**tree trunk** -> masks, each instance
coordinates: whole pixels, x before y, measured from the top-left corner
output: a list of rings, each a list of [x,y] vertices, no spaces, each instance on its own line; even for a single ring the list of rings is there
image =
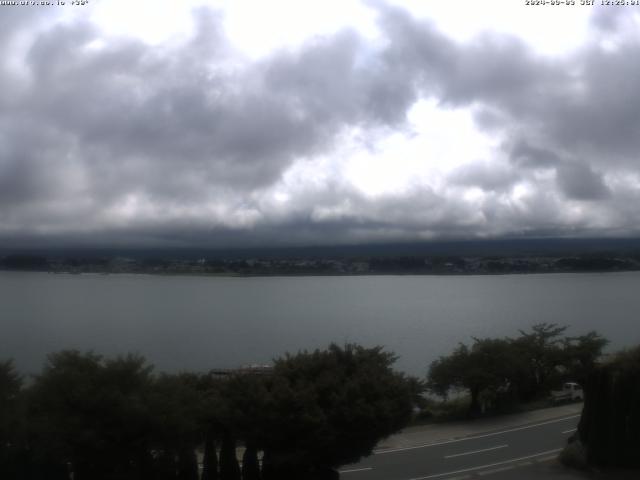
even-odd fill
[[[265,450],[263,455],[262,464],[262,471],[261,469],[262,476],[262,480],[279,480],[274,470],[272,459],[272,455],[269,450]]]
[[[213,429],[211,429],[207,432],[205,440],[203,464],[202,480],[219,480],[218,469],[218,462],[216,450],[216,444]]]
[[[470,389],[471,398],[471,402],[469,408],[469,417],[474,418],[480,416],[481,410],[479,401],[480,387],[475,386]]]
[[[220,457],[220,480],[241,480],[241,474],[236,455],[236,441],[228,431],[224,433]]]
[[[248,443],[245,451],[243,456],[242,475],[242,480],[260,480],[260,471],[259,464],[257,456],[257,451],[256,447],[252,443]]]

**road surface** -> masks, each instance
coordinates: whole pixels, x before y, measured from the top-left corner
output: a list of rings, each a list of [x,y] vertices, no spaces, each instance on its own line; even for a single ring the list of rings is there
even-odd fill
[[[484,433],[458,439],[443,441],[430,444],[378,451],[357,464],[346,466],[341,469],[341,480],[439,480],[454,479],[458,480],[508,471],[513,468],[555,458],[566,443],[568,437],[575,431],[580,415],[570,415],[565,417],[543,421],[533,424],[513,427]]]

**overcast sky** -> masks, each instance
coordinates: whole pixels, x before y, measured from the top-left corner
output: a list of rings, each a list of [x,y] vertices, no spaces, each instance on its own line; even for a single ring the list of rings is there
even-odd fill
[[[215,246],[350,243],[451,238],[623,236],[640,235],[640,7],[560,6],[526,6],[523,1],[366,1],[236,0],[230,1],[92,0],[85,6],[0,6],[0,209],[0,246],[47,245]]]

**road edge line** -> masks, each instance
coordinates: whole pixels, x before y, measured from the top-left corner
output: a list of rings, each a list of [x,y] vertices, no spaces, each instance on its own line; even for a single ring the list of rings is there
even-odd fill
[[[411,450],[430,447],[471,440],[482,438],[533,428],[540,426],[557,423],[579,417],[582,415],[580,414],[570,416],[556,419],[535,424],[522,426],[496,432],[467,436],[469,437],[456,438],[439,442],[417,445],[418,446],[402,447],[382,450],[374,451],[372,455],[378,455],[402,451]]]

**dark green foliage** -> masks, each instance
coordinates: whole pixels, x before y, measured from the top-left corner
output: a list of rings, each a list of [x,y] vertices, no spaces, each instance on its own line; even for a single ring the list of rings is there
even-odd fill
[[[200,443],[202,426],[201,421],[204,406],[201,395],[196,388],[194,378],[186,374],[173,375],[161,374],[149,385],[146,405],[153,422],[149,425],[152,441],[151,447],[160,450],[167,450],[178,452],[185,448],[193,448]]]
[[[271,380],[259,375],[233,375],[220,385],[220,397],[224,399],[217,407],[218,419],[226,431],[232,431],[236,437],[254,445],[262,445],[269,430],[264,424],[265,416],[271,405],[271,393],[269,387]]]
[[[551,389],[558,386],[564,381],[575,381],[582,382],[594,367],[608,341],[594,331],[578,337],[562,337],[567,327],[549,323],[542,323],[533,326],[529,332],[521,331],[518,338],[490,339],[475,339],[471,346],[460,344],[450,355],[441,357],[430,365],[428,383],[431,392],[445,397],[452,389],[467,389],[471,398],[469,412],[470,416],[477,416],[484,408],[495,409],[508,409],[519,401],[529,401],[546,396]]]
[[[96,354],[65,351],[50,355],[42,371],[26,389],[10,363],[0,363],[0,479],[5,480],[67,480],[72,472],[74,480],[199,480],[196,450],[204,445],[203,480],[316,479],[335,478],[337,466],[354,461],[369,453],[380,439],[395,432],[407,423],[423,384],[390,369],[395,357],[378,347],[369,349],[353,345],[342,347],[332,345],[326,350],[289,355],[276,361],[273,371],[267,375],[238,374],[218,381],[213,375],[179,374],[154,374],[143,358],[131,355],[108,360]],[[236,457],[236,439],[246,447],[242,473]],[[216,453],[216,434],[223,435],[219,463]],[[258,451],[264,451],[262,473],[258,460]]]
[[[471,349],[462,343],[450,356],[440,358],[432,363],[429,375],[429,385],[431,389],[441,395],[445,395],[452,386],[469,389],[471,397],[471,403],[469,409],[469,414],[475,416],[481,412],[480,393],[490,394],[496,396],[501,389],[506,389],[514,375],[512,357],[513,353],[509,341],[501,339],[475,339]]]
[[[518,375],[514,380],[520,396],[524,400],[531,400],[541,393],[546,393],[555,384],[559,384],[559,377],[553,378],[557,373],[557,367],[563,364],[565,356],[561,347],[562,340],[561,336],[566,330],[568,326],[559,326],[553,323],[542,323],[533,326],[530,332],[520,331],[521,336],[512,340],[515,351],[515,355],[518,360]]]
[[[585,405],[578,429],[580,440],[586,447],[588,463],[600,466],[640,467],[640,346],[620,354],[610,362],[597,368],[590,374],[585,393]]]
[[[8,361],[0,362],[0,435],[8,433],[12,418],[12,413],[15,413],[17,399],[22,385],[22,380],[16,371],[12,361]],[[4,439],[7,437],[0,437]]]
[[[195,457],[195,449],[204,439],[206,409],[207,403],[202,379],[196,375],[183,373],[175,375],[162,374],[156,377],[148,387],[147,407],[152,420],[149,426],[150,443],[149,447],[162,453],[159,459],[160,467],[163,477],[182,480],[197,480],[197,461]]]
[[[269,384],[269,403],[260,421],[268,435],[261,444],[269,453],[269,460],[280,476],[283,470],[306,471],[311,468],[330,468],[356,461],[370,453],[378,441],[402,428],[410,419],[417,384],[390,369],[396,357],[378,347],[369,349],[354,345],[339,346],[331,345],[327,350],[301,353],[276,360],[274,372]]]
[[[604,348],[609,342],[595,331],[591,331],[584,335],[576,337],[569,337],[563,340],[563,346],[564,364],[567,369],[567,376],[582,384],[586,384],[587,378],[589,374],[594,368],[597,360],[600,356]]]
[[[21,446],[24,440],[20,434],[23,419],[20,398],[19,399],[22,383],[22,379],[15,370],[12,361],[0,362],[0,478],[9,478],[17,476],[22,467],[21,452]]]
[[[133,356],[106,361],[97,355],[66,351],[51,355],[41,375],[37,377],[29,392],[29,420],[32,431],[31,436],[36,456],[43,452],[65,464],[70,463],[73,467],[76,478],[110,478],[124,471],[140,468],[139,462],[142,452],[146,450],[150,419],[145,404],[146,389],[150,381],[150,367],[146,366],[144,359]]]
[[[559,270],[583,272],[593,272],[634,270],[635,264],[627,259],[610,258],[606,256],[594,255],[586,255],[579,257],[568,257],[559,259],[555,261],[555,265]]]
[[[154,477],[158,480],[176,480],[178,471],[178,468],[176,460],[175,453],[169,450],[159,452],[155,462]]]
[[[184,446],[180,451],[178,458],[178,480],[199,480],[197,457],[195,451],[191,448]]]
[[[56,458],[61,465],[71,464],[76,479],[118,479],[149,478],[154,470],[156,477],[171,479],[197,480],[197,466],[194,450],[199,441],[201,406],[201,399],[193,384],[193,377],[188,375],[163,375],[153,378],[150,367],[141,357],[131,356],[108,360],[94,354],[65,351],[51,356],[41,375],[37,377],[29,392],[29,419],[31,431],[31,443],[34,447],[36,464],[49,464]],[[149,454],[156,451],[155,460]]]

